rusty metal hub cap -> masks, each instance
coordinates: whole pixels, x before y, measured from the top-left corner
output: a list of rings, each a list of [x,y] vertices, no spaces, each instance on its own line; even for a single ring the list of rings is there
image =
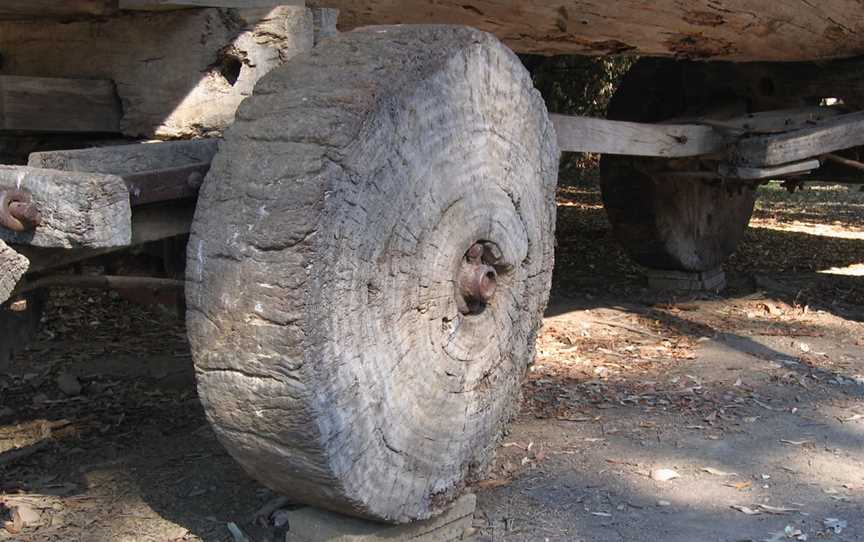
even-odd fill
[[[464,315],[480,314],[493,299],[498,287],[499,270],[495,268],[501,258],[501,251],[494,243],[486,241],[478,241],[469,248],[464,257],[460,267],[457,282],[458,287],[457,298],[457,304],[460,312]]]
[[[31,230],[41,224],[41,216],[31,194],[23,189],[0,189],[0,226],[16,232],[23,232]]]

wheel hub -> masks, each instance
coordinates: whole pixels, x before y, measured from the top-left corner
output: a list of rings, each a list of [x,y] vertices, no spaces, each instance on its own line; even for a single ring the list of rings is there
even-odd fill
[[[458,289],[457,302],[460,312],[464,315],[478,314],[482,312],[494,297],[498,284],[498,272],[494,266],[500,259],[501,255],[500,250],[494,243],[479,241],[470,247],[466,253],[461,264],[458,276]]]

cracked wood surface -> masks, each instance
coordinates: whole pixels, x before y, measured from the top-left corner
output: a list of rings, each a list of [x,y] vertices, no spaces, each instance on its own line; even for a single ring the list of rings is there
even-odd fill
[[[651,56],[672,56],[684,58],[744,61],[793,61],[848,57],[864,54],[864,19],[861,15],[861,3],[856,0],[796,0],[775,2],[756,0],[697,0],[684,2],[680,0],[609,0],[509,2],[490,0],[312,0],[306,4],[340,9],[340,27],[346,29],[373,24],[422,23],[464,24],[491,32],[516,51],[525,53],[602,55],[627,53]]]
[[[93,173],[69,172],[20,166],[0,166],[0,188],[19,188],[30,192],[41,216],[41,224],[31,231],[16,232],[0,227],[0,239],[10,243],[57,248],[99,248],[125,246],[129,244],[131,237],[131,212],[128,191],[121,177]]]
[[[27,271],[29,266],[29,262],[27,258],[16,251],[0,239],[0,304],[5,303],[19,281]]]
[[[135,137],[184,138],[217,135],[232,122],[237,107],[263,75],[292,56],[313,46],[313,23],[311,10],[300,7],[235,10],[199,9],[164,12],[131,12],[92,20],[56,21],[43,19],[0,21],[0,49],[3,53],[3,73],[8,75],[113,80],[122,107],[119,127],[124,135]]]
[[[257,479],[296,501],[356,516],[397,523],[426,518],[442,510],[484,466],[515,407],[522,376],[534,353],[534,342],[551,283],[558,151],[543,101],[517,57],[490,35],[464,27],[375,27],[336,36],[264,77],[224,137],[201,192],[187,254],[187,321],[201,400],[219,439],[244,468]],[[461,314],[455,281],[467,250],[480,240],[500,248],[498,288],[492,301],[480,314]]]

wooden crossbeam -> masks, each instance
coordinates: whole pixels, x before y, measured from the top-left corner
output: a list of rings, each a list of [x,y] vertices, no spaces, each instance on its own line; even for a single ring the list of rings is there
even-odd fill
[[[0,130],[20,132],[98,132],[115,133],[120,131],[121,107],[112,81],[100,79],[83,79],[31,77],[0,75]]]
[[[663,157],[685,157],[718,153],[726,149],[727,141],[723,134],[711,127],[699,124],[651,124],[552,114],[550,118],[555,126],[559,148],[563,151]]]
[[[755,167],[774,166],[799,161],[844,149],[864,145],[864,112],[856,112],[826,120],[811,127],[780,134],[750,137],[739,140],[732,153],[732,161],[738,165]]]

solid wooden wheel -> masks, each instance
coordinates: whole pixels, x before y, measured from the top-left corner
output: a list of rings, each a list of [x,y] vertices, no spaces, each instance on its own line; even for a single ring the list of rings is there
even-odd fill
[[[370,27],[338,36],[265,77],[242,106],[215,159],[200,196],[188,250],[188,326],[202,403],[219,439],[248,472],[262,482],[297,501],[392,523],[433,516],[455,497],[475,470],[484,465],[515,405],[524,371],[533,357],[535,337],[548,296],[552,268],[558,150],[544,104],[516,56],[489,35],[466,27]]]
[[[714,270],[732,253],[743,236],[753,210],[756,194],[754,185],[728,183],[665,173],[677,170],[699,171],[699,159],[672,160],[610,155],[601,158],[601,189],[604,206],[616,237],[633,260],[647,268],[696,272]],[[661,59],[646,59],[636,63],[622,81],[608,108],[607,117],[614,120],[653,122],[705,111],[720,104],[742,102],[748,98],[737,93],[732,80],[727,87],[712,81],[711,65]]]

